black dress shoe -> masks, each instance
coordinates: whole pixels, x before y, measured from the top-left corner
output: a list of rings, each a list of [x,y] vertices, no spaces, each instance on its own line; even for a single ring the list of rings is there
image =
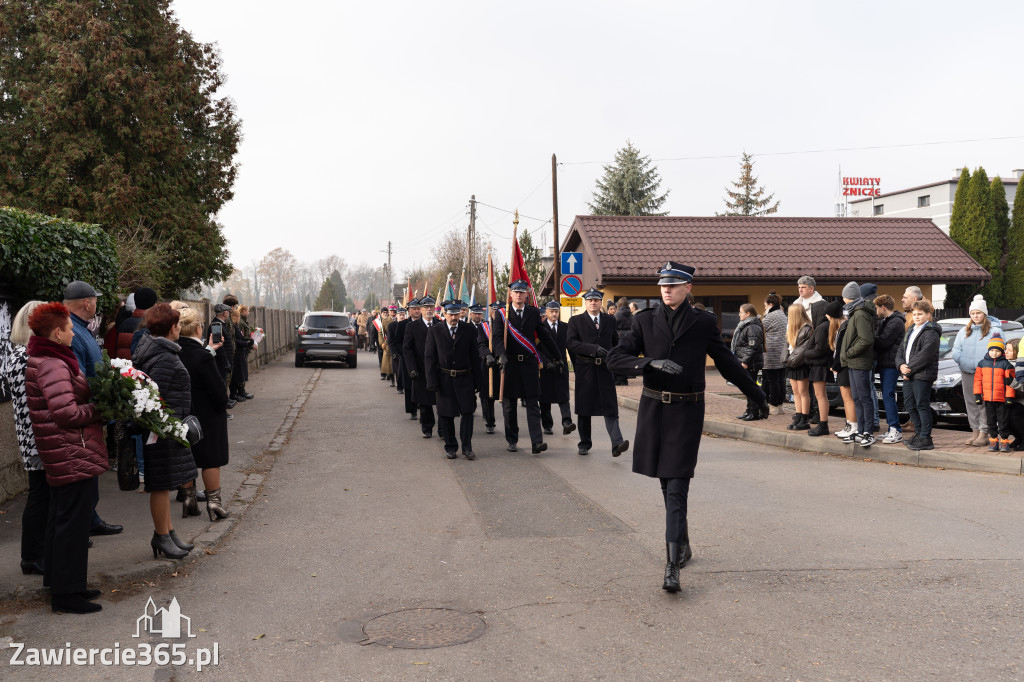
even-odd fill
[[[67,594],[63,595],[53,595],[51,601],[51,610],[55,613],[61,613],[82,614],[93,613],[102,610],[102,606],[82,597],[78,594]]]
[[[747,411],[742,414],[737,416],[736,418],[740,420],[747,420],[751,415],[752,414],[748,411]]]
[[[618,457],[624,452],[628,450],[630,444],[628,440],[624,440],[618,445],[613,448],[613,457]]]
[[[446,451],[445,455],[447,459],[456,459],[458,453],[454,452],[450,452]]]
[[[244,396],[246,400],[251,400],[255,398],[254,394],[249,393],[245,393]]]
[[[123,526],[101,522],[101,523],[91,528],[89,532],[90,536],[111,535],[121,533],[123,530]]]
[[[578,448],[578,454],[581,455],[588,455],[590,450],[581,446],[579,447]]]
[[[426,439],[432,438],[432,430],[430,430],[422,433],[422,437]]]
[[[510,452],[517,452],[517,444],[513,443],[509,443],[507,446],[507,451]]]
[[[31,575],[33,574],[44,575],[44,569],[41,561],[29,561],[21,560],[21,570],[24,575]]]
[[[747,413],[738,418],[744,421],[750,421],[759,420],[760,416],[756,414],[751,413]]]
[[[245,402],[246,398],[242,395],[238,395],[233,399],[237,402]]]
[[[229,399],[226,405],[227,409],[232,409],[237,403],[237,401],[232,399]]]
[[[495,433],[495,427],[493,426],[486,426],[485,429],[486,433],[491,434]]]
[[[418,415],[414,413],[410,414],[410,420],[414,420],[414,421],[418,419]]]
[[[532,454],[539,454],[547,450],[547,444],[542,442],[542,443],[532,446]]]
[[[97,589],[87,589],[76,594],[82,598],[88,600],[93,600],[101,596],[102,592]]]
[[[463,451],[463,456],[468,460],[475,460],[476,456],[474,452],[470,450],[466,451]]]
[[[404,390],[402,388],[398,388],[397,391],[398,394],[404,394]]]
[[[577,429],[576,424],[571,422],[563,423],[563,435],[567,435],[571,433]]]
[[[552,428],[546,427],[544,428],[543,429],[543,433],[547,435],[553,435],[553,432]]]

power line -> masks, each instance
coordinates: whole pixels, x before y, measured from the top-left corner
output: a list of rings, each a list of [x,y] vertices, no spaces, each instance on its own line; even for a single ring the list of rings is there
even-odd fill
[[[783,151],[756,153],[751,153],[751,156],[760,157],[827,153],[849,151],[860,151],[905,148],[982,142],[1015,140],[1024,139],[1024,135],[998,137],[924,142],[883,145],[875,145],[856,147],[843,147],[790,151]],[[741,154],[715,155],[674,157],[651,159],[654,162],[715,160],[741,158]],[[567,162],[559,162],[559,166],[605,164],[612,163],[612,161],[571,161]]]

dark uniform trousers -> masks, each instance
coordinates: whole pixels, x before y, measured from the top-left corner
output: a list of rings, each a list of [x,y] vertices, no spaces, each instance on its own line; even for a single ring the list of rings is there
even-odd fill
[[[495,411],[494,406],[495,400],[481,393],[480,396],[481,410],[485,426],[492,428],[495,426]]]
[[[685,540],[686,530],[688,491],[691,478],[661,478],[660,480],[666,511],[666,542],[682,544]]]
[[[520,399],[505,398],[502,403],[506,439],[509,444],[517,444],[519,436],[518,413],[518,403]],[[540,406],[537,398],[525,398],[521,400],[525,403],[528,426],[532,445],[539,446],[543,441]]]
[[[592,448],[592,440],[591,415],[577,415],[577,419],[580,437],[579,446],[588,450]],[[610,416],[606,415],[603,417],[613,448],[617,447],[624,440],[621,433],[619,425],[619,418],[617,414]]]
[[[472,451],[472,444],[474,413],[467,413],[460,416],[459,440],[455,438],[455,417],[438,416],[439,426],[439,434],[443,437],[445,444],[445,452],[452,453],[458,452],[460,439],[463,452]]]
[[[86,590],[89,534],[93,500],[92,493],[95,476],[88,479],[50,488],[49,518],[44,547],[44,586],[50,587],[53,595],[66,595]]]
[[[552,429],[554,424],[552,414],[552,403],[547,403],[541,402],[540,406],[542,426],[546,429]],[[562,425],[566,425],[572,422],[571,409],[570,404],[567,400],[566,402],[557,403],[561,414]]]

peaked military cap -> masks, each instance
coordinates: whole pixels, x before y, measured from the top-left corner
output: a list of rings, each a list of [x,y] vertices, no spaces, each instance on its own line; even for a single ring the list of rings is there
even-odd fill
[[[470,312],[475,313],[483,313],[484,311],[484,306],[483,306],[479,304],[475,304],[477,305],[470,306]]]
[[[553,309],[557,310],[561,307],[557,300],[551,300],[546,303],[545,306],[546,309]]]
[[[603,300],[604,296],[603,293],[595,288],[592,287],[583,294],[582,298],[585,300]]]
[[[685,284],[692,283],[695,268],[672,261],[669,261],[665,266],[660,269],[658,273],[660,278],[657,285],[664,285]]]
[[[407,307],[411,309],[412,308],[419,307],[420,303],[419,299],[415,298],[414,298],[407,303]]]
[[[460,311],[464,307],[464,303],[460,300],[457,299],[453,300],[445,301],[442,305],[446,313],[447,312],[456,313]]]
[[[406,308],[402,307],[398,307],[397,310],[398,313],[406,313],[408,312]]]
[[[519,279],[514,281],[509,284],[509,290],[514,291],[529,292],[529,285],[527,281],[522,279]]]
[[[436,302],[432,296],[428,295],[419,299],[419,305],[422,307],[433,307]]]
[[[489,307],[494,310],[505,307],[506,303],[504,301],[498,300],[492,303],[491,303]]]

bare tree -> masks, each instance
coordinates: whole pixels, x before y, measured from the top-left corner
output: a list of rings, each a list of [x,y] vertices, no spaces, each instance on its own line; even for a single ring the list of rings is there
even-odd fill
[[[267,304],[273,306],[284,306],[295,299],[297,261],[290,251],[277,247],[264,256],[261,260],[258,267],[259,273],[266,287],[267,297]]]

